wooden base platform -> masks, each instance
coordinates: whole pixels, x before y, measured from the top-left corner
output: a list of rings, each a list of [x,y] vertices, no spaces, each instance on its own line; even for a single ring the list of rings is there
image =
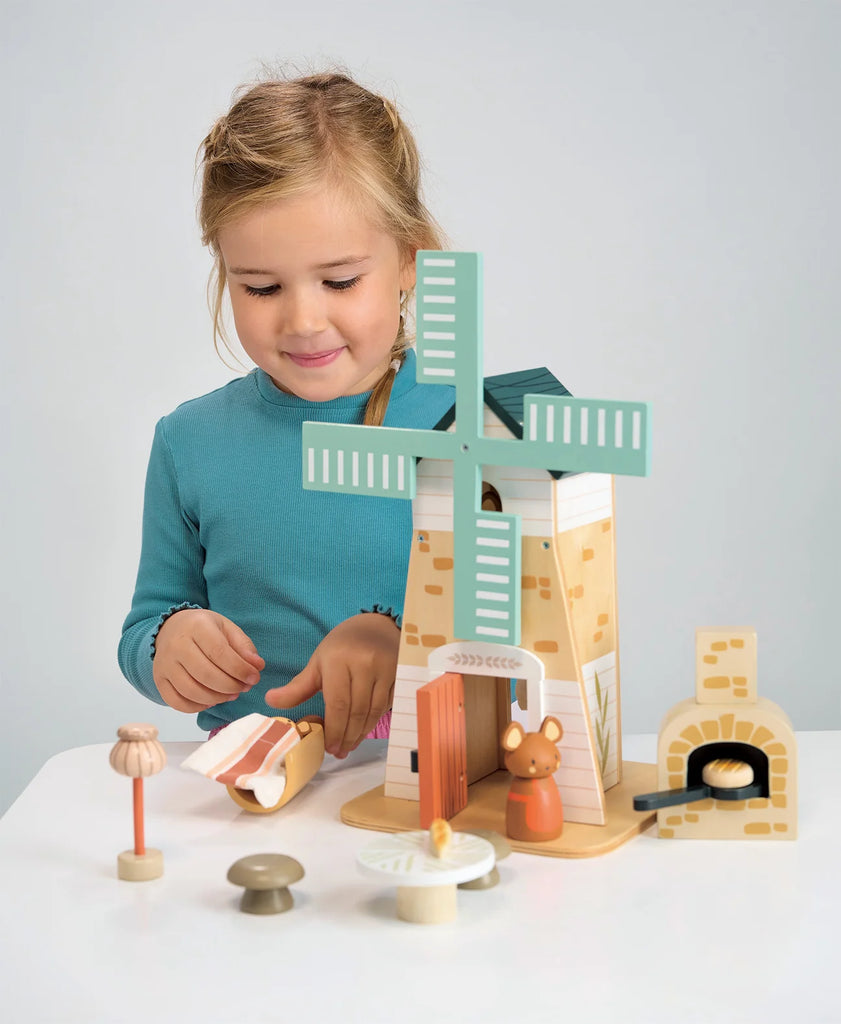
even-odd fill
[[[531,843],[509,840],[513,850],[541,855],[572,858],[596,856],[609,852],[643,831],[656,820],[656,812],[635,812],[632,805],[634,795],[654,791],[658,785],[656,765],[625,761],[623,765],[623,781],[606,792],[607,823],[602,826],[566,823],[559,839],[540,843]],[[346,803],[341,810],[341,820],[348,825],[375,830],[392,832],[416,830],[420,828],[418,802],[385,796],[382,785]],[[454,830],[490,829],[505,836],[505,807],[511,777],[508,772],[499,771],[469,786],[468,806],[450,821]]]

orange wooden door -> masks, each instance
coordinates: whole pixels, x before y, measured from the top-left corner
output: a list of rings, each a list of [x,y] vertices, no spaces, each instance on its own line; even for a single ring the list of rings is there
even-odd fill
[[[467,765],[463,678],[460,674],[446,673],[417,690],[418,760],[420,799],[420,826],[427,829],[434,818],[451,818],[467,805]]]

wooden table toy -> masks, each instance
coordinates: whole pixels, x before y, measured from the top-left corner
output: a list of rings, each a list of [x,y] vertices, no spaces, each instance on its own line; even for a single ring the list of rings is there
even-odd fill
[[[457,917],[457,885],[487,875],[495,867],[496,853],[492,844],[479,836],[465,832],[453,832],[445,849],[436,851],[427,831],[381,834],[358,854],[357,861],[362,873],[381,880],[397,884],[397,917],[408,922],[430,924],[451,921]]]

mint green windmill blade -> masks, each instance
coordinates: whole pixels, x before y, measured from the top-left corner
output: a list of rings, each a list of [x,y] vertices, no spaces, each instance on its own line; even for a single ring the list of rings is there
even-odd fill
[[[482,511],[470,515],[469,522],[456,525],[456,539],[454,625],[455,635],[463,639],[520,645],[521,601],[521,528],[519,516]]]
[[[417,378],[419,382],[455,385],[461,391],[461,384],[475,390],[481,385],[482,304],[481,299],[482,263],[480,254],[472,252],[418,251],[416,259]]]
[[[397,447],[385,444],[386,434],[404,433],[398,430],[308,422],[303,427],[303,484],[305,489],[362,494],[373,496],[413,499],[416,492],[416,462],[408,442]]]
[[[494,449],[499,459],[517,458],[519,466],[576,473],[587,472],[640,476],[649,475],[651,461],[650,404],[645,402],[607,401],[566,396],[528,395],[523,398],[523,441],[495,440],[493,450],[484,439],[478,443],[480,459],[491,463]]]
[[[458,440],[448,432],[425,429],[326,423],[308,421],[302,425],[302,476],[304,489],[354,493],[409,499],[414,498],[416,490],[416,458],[452,459]]]
[[[531,395],[524,398],[523,437],[530,443],[561,447],[564,460],[562,465],[551,465],[546,468],[642,476],[650,473],[651,452],[649,423],[651,412],[649,403]]]

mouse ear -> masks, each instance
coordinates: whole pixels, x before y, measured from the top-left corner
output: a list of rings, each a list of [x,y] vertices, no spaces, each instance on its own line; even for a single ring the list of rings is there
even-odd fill
[[[504,750],[511,752],[517,749],[524,740],[525,732],[521,724],[517,722],[511,722],[506,729],[502,737],[501,743]]]
[[[563,736],[563,728],[559,720],[553,716],[546,716],[543,721],[540,728],[540,732],[553,743],[557,743]]]

